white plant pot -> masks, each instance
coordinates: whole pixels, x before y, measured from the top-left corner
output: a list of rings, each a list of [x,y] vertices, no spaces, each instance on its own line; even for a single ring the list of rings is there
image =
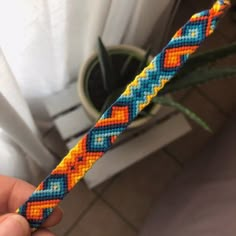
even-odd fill
[[[79,96],[81,102],[83,107],[91,120],[94,122],[102,115],[100,113],[93,104],[89,96],[88,97],[85,91],[85,80],[88,72],[92,64],[96,63],[97,53],[93,53],[83,64],[81,67],[78,77],[77,88]],[[137,47],[132,46],[128,45],[119,45],[115,46],[111,46],[106,48],[111,52],[127,52],[127,54],[131,54],[138,58],[143,58],[145,54],[144,50]],[[140,118],[139,118],[135,120],[130,124],[128,128],[130,129],[137,128],[144,125],[152,119],[152,116],[148,116]],[[159,111],[161,105],[155,104],[150,112],[154,115]],[[153,58],[151,55],[149,58],[149,63]]]

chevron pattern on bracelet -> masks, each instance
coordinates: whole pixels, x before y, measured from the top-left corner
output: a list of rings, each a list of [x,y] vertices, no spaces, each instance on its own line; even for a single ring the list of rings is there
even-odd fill
[[[117,100],[101,117],[95,125],[69,153],[44,181],[40,184],[32,195],[17,211],[27,219],[32,229],[37,229],[46,220],[53,210],[65,196],[85,174],[100,157],[110,148],[117,138],[127,127],[130,123],[138,114],[143,109],[149,104],[151,100],[178,71],[184,64],[190,55],[198,48],[202,41],[212,33],[216,27],[217,22],[225,9],[229,5],[229,1],[218,0],[210,10],[203,11],[192,16],[190,20],[177,32],[169,43],[137,77],[129,84],[124,92]]]

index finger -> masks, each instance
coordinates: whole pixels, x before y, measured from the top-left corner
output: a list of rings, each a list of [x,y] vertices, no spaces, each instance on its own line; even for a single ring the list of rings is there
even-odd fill
[[[0,207],[0,214],[3,214],[11,212],[15,212],[15,210],[25,202],[32,194],[35,189],[36,188],[32,185],[24,181],[14,178],[0,175]],[[45,227],[49,227],[53,226],[58,223],[59,223],[62,217],[62,212],[59,208],[55,208],[54,212],[52,214],[43,225]]]

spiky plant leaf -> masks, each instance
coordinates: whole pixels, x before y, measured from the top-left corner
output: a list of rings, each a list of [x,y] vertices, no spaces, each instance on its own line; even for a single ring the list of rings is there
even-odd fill
[[[131,55],[129,56],[128,56],[123,65],[120,72],[120,77],[123,78],[127,71],[128,67],[130,64],[133,58],[133,56]]]
[[[103,84],[104,88],[108,93],[116,87],[116,75],[114,71],[110,56],[109,55],[100,37],[98,39],[98,56],[100,67],[101,68]]]
[[[179,75],[183,76],[202,66],[206,66],[207,64],[215,62],[220,59],[225,57],[228,56],[232,55],[236,53],[236,43],[235,43],[215,49],[211,50],[201,53],[196,54],[190,57],[182,69],[180,70]]]
[[[138,74],[147,66],[150,54],[151,54],[151,47],[149,47],[146,52],[143,59],[140,63],[136,74]]]
[[[195,122],[204,129],[209,132],[213,132],[212,131],[206,122],[195,113],[186,107],[179,103],[175,101],[170,98],[164,97],[155,97],[153,100],[153,102],[166,106],[172,107],[179,111]]]
[[[229,78],[236,75],[236,67],[234,66],[235,67],[217,68],[211,68],[213,69],[205,68],[199,69],[191,73],[186,76],[181,77],[179,76],[173,79],[173,80],[166,84],[166,86],[161,90],[159,94],[162,95],[167,93],[171,93],[179,90],[184,89],[208,82],[212,80],[215,80]]]

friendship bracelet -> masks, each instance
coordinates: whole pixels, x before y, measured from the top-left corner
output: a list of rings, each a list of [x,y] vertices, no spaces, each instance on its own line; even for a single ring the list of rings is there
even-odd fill
[[[127,127],[134,118],[143,110],[165,85],[179,70],[185,63],[190,55],[195,52],[200,45],[215,29],[218,21],[230,4],[229,0],[217,0],[210,10],[205,10],[192,16],[188,22],[180,29],[176,33],[168,44],[152,61],[127,87],[121,95],[104,113],[94,126],[64,158],[61,162],[41,184],[37,188],[26,202],[15,211],[27,219],[33,232],[39,228],[42,224],[49,216],[60,202],[71,190],[99,158],[110,148],[117,138]]]

